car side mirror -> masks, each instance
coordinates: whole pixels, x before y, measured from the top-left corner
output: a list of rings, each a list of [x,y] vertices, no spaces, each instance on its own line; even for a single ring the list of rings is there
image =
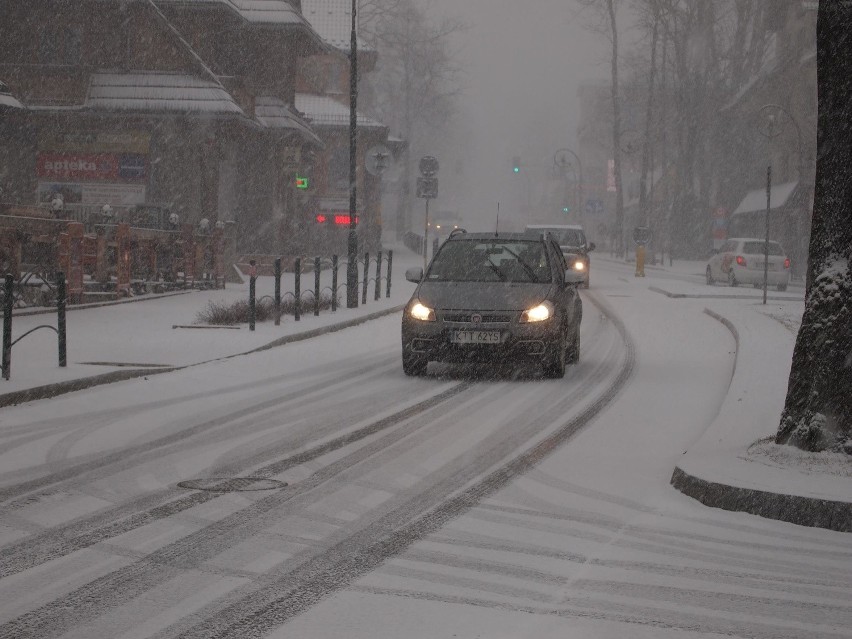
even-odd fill
[[[423,267],[413,267],[406,270],[405,275],[406,280],[415,283],[420,283],[423,278]]]
[[[581,284],[584,280],[584,276],[583,272],[570,268],[565,270],[565,283],[569,285],[576,285]]]
[[[596,247],[595,243],[594,242],[590,242],[588,246],[587,251],[594,251]]]

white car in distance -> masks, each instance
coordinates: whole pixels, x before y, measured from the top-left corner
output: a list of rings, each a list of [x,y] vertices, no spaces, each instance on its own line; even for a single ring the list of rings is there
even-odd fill
[[[709,260],[706,269],[706,281],[708,285],[723,281],[734,287],[740,284],[751,284],[756,287],[761,287],[764,280],[765,240],[753,238],[732,238],[727,240]],[[767,281],[769,286],[774,286],[780,291],[785,291],[789,283],[791,263],[780,244],[769,240],[768,247],[768,258]]]

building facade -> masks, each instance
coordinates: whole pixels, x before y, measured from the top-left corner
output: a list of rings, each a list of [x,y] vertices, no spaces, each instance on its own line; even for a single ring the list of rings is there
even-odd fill
[[[261,3],[244,0],[76,0],[0,0],[0,82],[0,207],[47,207],[61,199],[63,215],[86,222],[99,216],[107,205],[118,217],[130,222],[156,219],[158,224],[225,225],[232,229],[239,252],[283,253],[308,249],[303,242],[312,239],[319,211],[314,198],[299,188],[310,174],[320,175],[319,186],[334,154],[297,104],[297,86],[303,59],[333,59],[339,71],[326,67],[320,96],[349,78],[340,73],[342,52],[319,34],[302,12],[302,3],[272,0]],[[367,122],[363,146],[387,135],[383,128]],[[337,133],[324,136],[336,145]]]

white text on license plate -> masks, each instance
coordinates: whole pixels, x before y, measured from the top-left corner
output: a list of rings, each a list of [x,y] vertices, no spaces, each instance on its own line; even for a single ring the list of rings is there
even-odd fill
[[[500,343],[501,334],[500,331],[464,330],[451,332],[451,342],[461,344],[491,344]]]

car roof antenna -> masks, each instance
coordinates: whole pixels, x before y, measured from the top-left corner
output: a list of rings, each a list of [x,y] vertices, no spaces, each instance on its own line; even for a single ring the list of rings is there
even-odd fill
[[[495,237],[497,237],[499,232],[499,219],[500,203],[498,200],[497,205],[497,213],[495,231]]]

